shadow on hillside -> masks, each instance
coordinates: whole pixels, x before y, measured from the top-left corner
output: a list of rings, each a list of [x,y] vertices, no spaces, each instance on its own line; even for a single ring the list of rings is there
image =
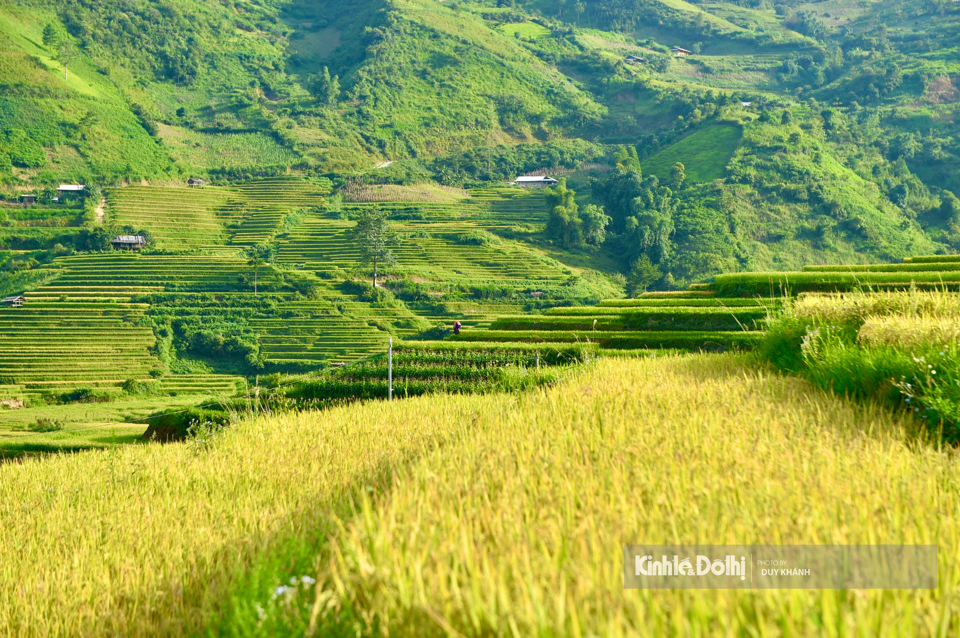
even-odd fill
[[[280,18],[292,31],[286,69],[287,73],[299,75],[303,84],[309,76],[321,72],[324,66],[329,67],[331,74],[340,74],[342,86],[346,87],[345,79],[361,64],[366,56],[366,48],[371,42],[371,37],[365,33],[366,27],[376,28],[384,25],[386,4],[383,0],[362,0],[340,3],[314,2],[310,0],[295,0],[283,8]]]

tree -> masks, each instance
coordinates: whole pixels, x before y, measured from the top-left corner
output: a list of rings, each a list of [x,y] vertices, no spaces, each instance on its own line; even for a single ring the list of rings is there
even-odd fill
[[[248,260],[248,265],[252,267],[254,272],[254,293],[256,298],[258,292],[258,274],[260,269],[274,261],[274,253],[271,247],[263,245],[256,245],[248,248],[245,253]]]
[[[328,67],[324,67],[322,73],[311,76],[310,81],[312,90],[320,99],[323,104],[332,105],[337,102],[341,90],[339,76],[335,75],[331,76],[330,72]]]
[[[582,230],[583,240],[587,245],[596,246],[602,245],[606,239],[606,229],[611,220],[605,213],[603,208],[594,204],[590,204],[581,211],[580,216]]]
[[[942,198],[942,202],[939,208],[940,215],[943,222],[948,225],[956,225],[960,224],[960,200],[951,191],[943,191]]]
[[[894,203],[901,208],[906,208],[907,203],[909,196],[909,186],[905,183],[900,183],[893,187],[889,193],[889,199]]]
[[[631,264],[628,282],[628,295],[635,296],[639,293],[646,291],[647,288],[655,283],[661,278],[662,274],[660,270],[650,259],[647,255],[642,255]]]
[[[338,75],[334,75],[328,80],[325,96],[325,101],[327,105],[334,105],[338,100],[340,92],[340,83]],[[329,73],[327,70],[327,74],[329,77]]]
[[[359,214],[356,225],[351,232],[351,237],[357,244],[360,250],[362,260],[373,265],[373,288],[377,288],[380,267],[392,265],[396,261],[392,248],[399,244],[399,237],[390,230],[386,213],[378,207],[372,207],[364,210]]]
[[[577,15],[577,24],[580,25],[580,20],[582,13],[586,10],[586,6],[582,0],[577,0],[574,6],[574,9]]]
[[[59,33],[56,28],[52,23],[48,23],[45,27],[42,34],[42,42],[45,47],[49,49],[53,48],[59,41]]]
[[[675,190],[679,190],[682,186],[686,179],[684,163],[678,162],[673,165],[671,172],[671,185]]]
[[[65,81],[69,81],[68,70],[69,64],[73,61],[77,51],[70,40],[65,39],[61,42],[60,42],[57,59],[63,64],[64,68]]]
[[[546,196],[547,203],[550,210],[547,231],[550,236],[560,241],[561,245],[567,248],[580,247],[583,243],[582,223],[578,215],[579,209],[575,199],[576,192],[568,188],[566,179],[562,178],[556,187],[547,191]]]
[[[616,165],[624,170],[633,170],[640,171],[640,163],[636,147],[632,146],[628,146],[621,145],[614,153],[614,158]]]

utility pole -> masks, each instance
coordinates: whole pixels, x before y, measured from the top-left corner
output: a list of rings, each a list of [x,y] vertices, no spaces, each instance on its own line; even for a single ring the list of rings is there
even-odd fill
[[[388,400],[392,402],[393,394],[393,352],[392,337],[389,337],[388,348]]]

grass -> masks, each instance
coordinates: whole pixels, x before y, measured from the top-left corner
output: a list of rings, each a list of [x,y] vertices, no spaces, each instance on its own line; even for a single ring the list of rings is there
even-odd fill
[[[604,361],[552,388],[521,396],[433,397],[255,419],[207,440],[81,454],[0,467],[0,633],[20,635],[299,634],[313,625],[316,634],[471,635],[606,635],[809,634],[944,635],[959,630],[951,601],[958,591],[958,520],[948,504],[960,496],[953,454],[912,439],[913,424],[875,406],[854,404],[729,357],[696,357]],[[939,545],[940,585],[933,591],[623,591],[621,542],[935,543]]]
[[[550,35],[550,30],[539,24],[527,21],[528,22],[509,23],[505,23],[497,27],[497,30],[505,34],[519,39],[536,40]]]
[[[159,125],[159,135],[172,157],[182,166],[188,170],[203,171],[213,168],[238,169],[260,169],[266,167],[286,167],[298,163],[300,156],[263,132],[238,132],[216,133],[195,131],[181,127]]]
[[[742,134],[740,126],[729,123],[721,123],[703,127],[647,159],[641,164],[645,173],[657,175],[662,181],[670,180],[672,167],[678,162],[684,163],[687,179],[693,182],[707,182],[725,176],[727,166],[739,145]]]
[[[771,323],[769,335],[760,349],[765,357],[780,367],[801,374],[820,386],[845,395],[881,400],[893,408],[914,413],[929,429],[950,442],[960,440],[960,337],[957,327],[960,316],[960,295],[941,291],[913,291],[870,294],[858,291],[847,295],[808,295],[787,305]]]

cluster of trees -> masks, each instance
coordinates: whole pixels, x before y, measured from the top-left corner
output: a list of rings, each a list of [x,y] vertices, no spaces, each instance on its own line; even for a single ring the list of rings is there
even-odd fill
[[[192,83],[198,76],[204,57],[203,31],[221,32],[234,26],[216,21],[216,13],[210,12],[184,14],[179,4],[170,0],[157,0],[147,3],[133,3],[120,0],[63,0],[57,3],[60,21],[69,33],[86,51],[109,51],[114,55],[122,55],[153,72],[156,77],[186,84]],[[56,24],[44,31],[45,47],[49,38],[58,42],[60,60],[65,65],[75,54],[71,38],[58,33]]]
[[[827,30],[824,24],[817,16],[817,14],[811,11],[800,11],[787,17],[784,22],[785,26],[797,32],[822,41],[827,37]]]
[[[486,180],[495,181],[512,180],[517,176],[539,169],[574,168],[603,156],[603,148],[582,140],[548,142],[544,144],[522,144],[515,146],[499,145],[493,148],[476,148],[460,154],[436,159],[428,166],[438,181],[444,184],[457,186]]]
[[[611,220],[602,207],[592,204],[581,208],[575,199],[576,193],[567,187],[567,179],[561,179],[559,185],[546,193],[546,198],[549,209],[549,218],[546,230],[548,234],[566,248],[600,247],[606,240],[606,229]]]
[[[601,247],[619,260],[631,290],[638,291],[655,284],[671,286],[672,278],[669,272],[676,247],[673,238],[675,231],[675,217],[680,201],[673,193],[682,186],[685,178],[683,165],[678,163],[674,168],[670,185],[662,185],[656,176],[643,176],[635,149],[624,148],[618,151],[618,167],[606,177],[594,180],[592,187],[593,199],[600,203],[580,206],[576,200],[576,194],[563,179],[558,186],[547,191],[546,196],[550,212],[546,232],[554,241],[568,249],[597,249]]]
[[[307,84],[313,94],[318,97],[322,104],[330,106],[336,104],[339,98],[341,90],[340,79],[338,75],[331,75],[329,68],[324,66],[322,72],[308,76]]]

